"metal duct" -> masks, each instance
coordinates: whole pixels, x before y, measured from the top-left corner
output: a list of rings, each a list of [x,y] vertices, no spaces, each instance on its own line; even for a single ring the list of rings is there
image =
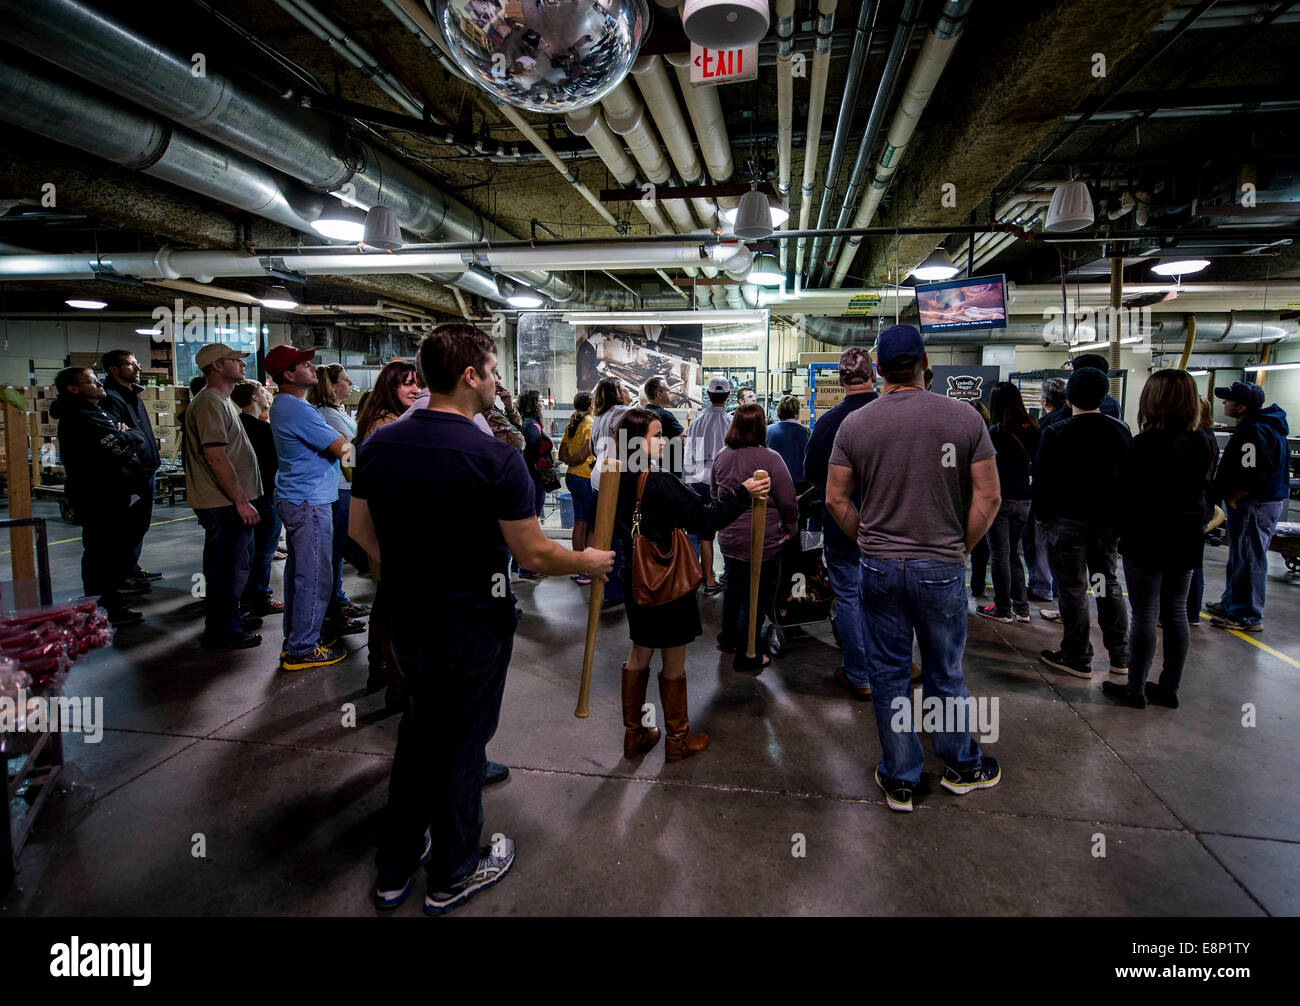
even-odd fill
[[[207,139],[124,102],[90,90],[79,79],[6,47],[0,60],[0,119],[83,151],[272,220],[295,229],[310,232],[310,221],[319,216],[328,198],[250,158],[230,151]]]
[[[788,211],[789,205],[791,170],[793,105],[793,45],[795,0],[775,0],[778,72],[778,112],[777,123],[778,171],[777,194]]]
[[[854,40],[829,157],[823,180],[823,189],[815,228],[822,229],[827,226],[827,218],[836,193],[844,157],[864,79],[868,54],[875,34],[880,5],[879,0],[860,4]],[[813,239],[809,260],[815,272],[824,238],[820,236]]]
[[[885,147],[876,163],[875,173],[870,186],[851,224],[852,229],[866,228],[873,217],[885,191],[905,156],[907,148],[923,113],[963,31],[973,0],[945,0],[944,6],[926,39],[906,85],[887,134]],[[837,264],[831,282],[832,289],[840,287],[860,247],[862,237],[849,238]]]
[[[636,185],[637,179],[637,169],[628,157],[622,145],[609,128],[598,105],[593,105],[565,115],[567,127],[576,134],[585,137],[615,178],[624,186]],[[665,221],[656,203],[646,203],[638,199],[634,204],[645,218],[655,233],[663,235],[674,233],[672,227]]]
[[[74,73],[317,188],[338,192],[347,182],[355,188],[354,201],[368,209],[377,202],[382,187],[384,204],[393,209],[401,226],[431,240],[457,242],[514,238],[367,142],[351,140],[345,158],[335,151],[343,141],[334,122],[325,115],[246,88],[208,65],[206,76],[195,77],[189,56],[172,50],[124,25],[113,22],[81,0],[0,0],[0,9],[10,41],[41,54]],[[534,285],[559,301],[571,299],[575,288],[558,277],[538,276]]]
[[[646,119],[644,105],[637,97],[628,81],[624,80],[601,101],[608,127],[624,138],[647,180],[655,185],[668,185],[672,176],[667,160],[663,154],[658,136],[652,124]],[[689,233],[697,226],[688,204],[680,199],[661,200],[679,233]]]
[[[899,79],[899,73],[916,25],[921,5],[920,0],[905,0],[869,115],[867,124],[855,158],[837,219],[836,229],[846,229],[851,212],[858,203],[861,189],[886,112],[890,104]],[[844,239],[837,235],[830,240],[824,262],[810,265],[810,285],[818,285],[826,268],[835,263]]]

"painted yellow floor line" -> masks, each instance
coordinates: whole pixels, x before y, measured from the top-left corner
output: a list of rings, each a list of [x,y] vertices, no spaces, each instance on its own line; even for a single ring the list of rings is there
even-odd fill
[[[190,516],[153,522],[148,526],[153,527],[176,522],[196,519],[195,515],[191,514]],[[77,537],[51,541],[47,543],[50,546],[66,543],[81,541],[81,535]],[[0,551],[0,555],[6,555],[10,554],[10,550]]]
[[[1300,662],[1285,654],[1261,642],[1250,634],[1234,629],[1227,629],[1226,632],[1243,640],[1294,667],[1300,670]],[[1210,622],[1211,616],[1205,612],[1201,612],[1199,617]]]

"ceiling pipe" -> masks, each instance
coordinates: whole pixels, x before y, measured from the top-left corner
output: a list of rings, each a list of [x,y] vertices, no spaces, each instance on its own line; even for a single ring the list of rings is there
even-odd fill
[[[705,181],[703,171],[677,98],[664,66],[664,62],[658,55],[642,54],[634,63],[631,72],[635,79],[653,119],[663,139],[678,175],[686,186],[702,185]],[[697,215],[707,228],[716,224],[716,207],[710,198],[697,197],[691,200]]]
[[[830,57],[830,46],[837,0],[818,0],[817,37],[812,69],[799,217],[799,230],[808,230],[817,166],[817,161]],[[797,285],[801,284],[806,238],[797,239],[794,271]]]
[[[625,80],[601,100],[607,125],[617,134],[623,137],[647,180],[654,185],[667,185],[672,177],[672,172],[662,150],[660,140],[653,125],[646,118],[644,105],[637,97],[629,82]],[[697,226],[688,204],[680,199],[665,200],[661,201],[680,233],[689,233]]]
[[[778,72],[778,107],[777,130],[778,165],[777,195],[788,211],[790,203],[791,164],[793,121],[793,39],[795,19],[795,0],[775,0]],[[782,247],[783,259],[785,246],[783,242]]]
[[[846,150],[865,77],[867,58],[875,34],[880,5],[879,0],[860,4],[853,46],[846,75],[834,136],[823,180],[823,189],[817,217],[816,230],[827,226],[830,208],[835,198]],[[824,238],[820,236],[813,239],[809,260],[813,271],[819,271],[820,253]]]
[[[599,106],[594,104],[566,114],[565,121],[569,129],[589,142],[613,176],[625,187],[636,186],[638,179],[636,168],[620,143],[606,123]],[[672,234],[673,230],[661,213],[657,204],[636,199],[633,203],[647,221],[654,233],[664,235]]]
[[[874,216],[885,191],[901,163],[923,113],[964,29],[974,0],[945,0],[942,10],[926,38],[908,80],[886,136],[886,144],[877,162],[872,182],[851,224],[853,228],[865,227]],[[850,237],[835,268],[831,284],[832,288],[841,287],[861,244],[862,237]]]
[[[862,186],[884,119],[898,84],[903,61],[910,46],[921,8],[921,0],[905,0],[878,85],[841,204],[835,227],[838,231],[847,227],[850,215],[858,203]],[[824,261],[810,265],[809,275],[810,285],[820,285],[826,269],[836,260],[843,243],[843,236],[835,235],[830,240]]]
[[[690,52],[666,54],[665,58],[674,68],[710,180],[717,185],[731,181],[734,170],[730,140],[716,86],[690,84]],[[716,204],[721,208],[733,208],[738,205],[738,196],[719,197]]]

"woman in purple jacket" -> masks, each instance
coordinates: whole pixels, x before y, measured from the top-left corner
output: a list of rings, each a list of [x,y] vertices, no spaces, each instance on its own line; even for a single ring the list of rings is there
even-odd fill
[[[740,407],[734,415],[723,449],[715,459],[712,471],[712,494],[719,500],[759,470],[768,471],[772,485],[764,532],[755,659],[746,658],[744,650],[747,638],[750,567],[751,512],[746,512],[717,535],[727,574],[722,616],[722,629],[717,638],[718,648],[725,653],[734,653],[734,670],[759,672],[771,662],[764,636],[764,615],[771,607],[779,573],[779,556],[783,543],[797,532],[798,510],[793,482],[784,461],[776,451],[766,446],[766,420],[762,406],[751,404]]]

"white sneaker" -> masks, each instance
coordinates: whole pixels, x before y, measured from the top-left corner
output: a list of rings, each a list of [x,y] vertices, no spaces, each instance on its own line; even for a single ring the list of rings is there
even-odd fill
[[[1040,616],[1045,619],[1051,621],[1060,621],[1061,617],[1059,609],[1049,608],[1040,608],[1039,611]]]

